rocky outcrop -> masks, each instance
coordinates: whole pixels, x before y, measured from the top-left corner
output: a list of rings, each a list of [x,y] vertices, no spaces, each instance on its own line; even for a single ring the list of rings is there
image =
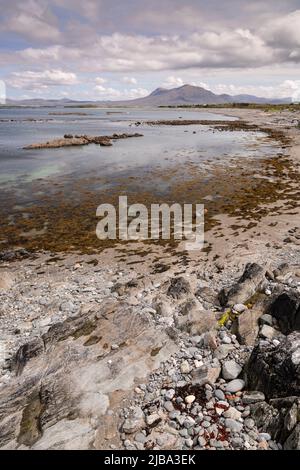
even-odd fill
[[[274,398],[290,396],[296,396],[300,394],[300,332],[292,332],[289,336],[281,338],[278,345],[274,345],[273,343],[260,341],[251,354],[246,370],[247,383],[249,390],[259,390],[265,393],[268,398]]]
[[[114,301],[106,302],[98,310],[79,314],[50,326],[45,333],[30,340],[22,345],[6,366],[10,369],[10,381],[5,387],[0,389],[0,447],[13,449],[20,447],[42,449],[81,449],[93,447],[96,433],[98,437],[105,433],[106,413],[111,401],[116,404],[133,385],[135,380],[146,376],[160,361],[174,350],[175,345],[166,332],[154,325],[147,316],[141,315],[133,308]],[[117,422],[115,418],[110,432],[117,433]]]
[[[136,137],[141,137],[144,135],[136,133],[132,134],[116,134],[105,136],[97,136],[79,135],[65,134],[64,138],[60,139],[56,139],[42,143],[34,143],[23,148],[27,150],[49,148],[57,148],[77,146],[82,146],[87,145],[93,143],[102,146],[112,146],[112,141],[116,140],[129,138]]]
[[[260,286],[265,279],[265,274],[266,270],[257,264],[255,263],[248,263],[245,268],[244,272],[236,284],[235,284],[229,288],[224,288],[220,291],[219,296],[219,301],[222,306],[232,305],[242,303],[246,303],[258,290]]]
[[[298,290],[292,290],[283,293],[274,299],[269,308],[267,313],[268,313],[277,320],[277,323],[282,333],[286,335],[296,330],[300,331],[300,294]]]

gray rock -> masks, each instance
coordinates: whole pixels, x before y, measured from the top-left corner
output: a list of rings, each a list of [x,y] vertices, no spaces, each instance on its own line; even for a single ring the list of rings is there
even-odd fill
[[[300,332],[294,332],[282,340],[279,346],[275,347],[269,344],[262,344],[262,341],[255,347],[245,368],[247,384],[247,388],[261,391],[265,394],[267,398],[280,398],[290,396],[299,396],[300,372]]]
[[[260,332],[260,336],[265,338],[271,340],[276,336],[278,335],[278,332],[272,327],[266,324],[264,324],[261,328]]]
[[[229,360],[231,361],[225,361],[222,368],[222,375],[225,380],[232,380],[237,378],[241,372],[242,371],[242,367],[233,360]]]
[[[259,323],[262,325],[265,324],[271,326],[273,325],[273,319],[272,315],[266,314],[262,315],[259,319]]]
[[[244,388],[245,384],[244,380],[240,379],[235,379],[226,384],[225,390],[228,392],[233,393],[235,393],[242,390]]]
[[[221,306],[240,304],[247,303],[247,300],[252,296],[253,296],[265,279],[265,271],[262,267],[255,263],[248,263],[246,266],[243,274],[236,284],[234,284],[231,288],[227,289],[222,289],[218,296]]]
[[[229,418],[225,419],[225,427],[229,429],[233,432],[235,433],[239,433],[241,432],[243,428],[243,424],[233,419]]]
[[[265,400],[265,396],[263,392],[257,391],[245,391],[243,397],[243,403],[246,404],[252,404],[260,402]]]
[[[147,440],[147,437],[142,433],[140,432],[135,435],[135,440],[136,442],[144,444]]]
[[[195,385],[202,386],[209,383],[214,384],[220,375],[221,369],[220,367],[209,367],[205,365],[192,371],[192,384]]]
[[[216,398],[217,398],[222,401],[225,400],[225,395],[223,391],[219,389],[217,389],[216,388],[215,393]]]

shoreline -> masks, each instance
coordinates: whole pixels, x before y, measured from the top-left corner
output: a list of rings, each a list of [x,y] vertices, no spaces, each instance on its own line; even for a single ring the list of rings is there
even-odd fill
[[[252,224],[247,219],[226,214],[215,214],[214,218],[218,225],[213,225],[206,233],[207,250],[201,253],[183,252],[180,246],[174,248],[140,243],[110,247],[100,253],[85,254],[45,252],[13,261],[1,261],[1,357],[0,392],[5,403],[9,396],[16,397],[15,412],[11,412],[9,400],[4,407],[6,434],[2,435],[1,446],[8,448],[67,448],[77,444],[84,448],[132,448],[140,448],[130,440],[126,447],[119,429],[127,419],[134,419],[141,424],[141,417],[130,418],[130,406],[140,406],[139,395],[143,404],[145,393],[135,391],[140,383],[149,383],[149,375],[172,357],[178,367],[177,349],[190,342],[195,334],[182,331],[178,326],[183,305],[192,300],[194,304],[186,307],[187,314],[214,311],[216,326],[218,315],[224,313],[224,308],[217,303],[216,294],[239,279],[247,263],[256,263],[264,268],[264,272],[272,272],[285,263],[289,267],[295,288],[299,284],[298,271],[300,267],[300,215],[297,182],[300,160],[300,131],[291,126],[292,112],[282,112],[280,116],[254,110],[226,110],[229,114],[249,123],[286,133],[290,140],[289,155],[283,158],[291,163],[290,171],[297,178],[291,182],[289,194],[295,196],[295,206],[283,199],[271,202],[269,215],[265,213]],[[183,276],[190,286],[182,297],[170,299],[167,293],[172,280]],[[264,301],[268,300],[267,289],[272,288],[272,295],[286,281],[275,278],[263,287]],[[46,396],[47,389],[54,395],[57,402],[52,409],[36,396]],[[42,432],[34,425],[36,413],[41,421]],[[231,339],[241,358],[245,351]],[[205,110],[215,114],[224,114],[223,109]],[[209,332],[202,329],[198,328],[196,336]],[[219,334],[217,341],[219,347],[223,341]],[[158,448],[168,448],[169,442]],[[141,431],[138,425],[133,433]],[[168,428],[167,434],[175,434]],[[26,344],[26,351],[20,349]]]

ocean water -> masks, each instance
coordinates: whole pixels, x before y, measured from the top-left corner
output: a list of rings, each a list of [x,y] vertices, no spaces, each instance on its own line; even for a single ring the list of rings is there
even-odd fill
[[[217,185],[225,183],[227,170],[234,173],[236,162],[246,162],[274,155],[280,151],[279,143],[270,141],[264,133],[247,131],[219,132],[206,125],[172,126],[145,125],[143,121],[183,119],[192,120],[230,120],[234,118],[201,111],[176,109],[111,109],[66,108],[1,108],[0,113],[0,211],[2,236],[0,242],[8,245],[24,244],[28,238],[43,233],[39,246],[43,248],[48,232],[56,233],[54,224],[60,223],[60,239],[68,237],[69,223],[76,212],[77,219],[73,221],[73,227],[86,226],[92,232],[95,223],[90,221],[99,203],[108,202],[111,194],[117,195],[132,194],[133,201],[142,202],[143,197],[160,201],[168,194],[171,201],[183,202],[183,197],[200,204],[200,200],[194,201],[194,197],[214,199],[217,189],[213,182],[208,184],[213,174]],[[27,145],[62,137],[66,134],[110,135],[114,133],[142,133],[143,137],[114,141],[112,147],[102,147],[92,144],[87,146],[52,149],[24,150]],[[139,127],[134,124],[141,121]]]

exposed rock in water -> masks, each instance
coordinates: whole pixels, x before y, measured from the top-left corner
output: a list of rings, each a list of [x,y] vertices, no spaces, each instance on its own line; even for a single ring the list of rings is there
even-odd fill
[[[281,339],[280,343],[277,347],[267,342],[259,342],[257,346],[253,350],[246,368],[246,373],[247,387],[251,390],[257,390],[261,391],[269,398],[285,397],[294,395],[296,396],[300,394],[300,332],[294,332],[285,338]]]
[[[61,139],[56,139],[42,143],[36,143],[27,146],[23,148],[27,150],[31,149],[54,148],[68,147],[75,146],[80,146],[87,145],[92,143],[97,144],[101,146],[112,146],[112,140],[124,139],[128,138],[137,137],[141,137],[144,135],[136,133],[132,134],[116,134],[105,136],[99,136],[77,135],[76,134],[74,138],[72,134],[67,134]]]

